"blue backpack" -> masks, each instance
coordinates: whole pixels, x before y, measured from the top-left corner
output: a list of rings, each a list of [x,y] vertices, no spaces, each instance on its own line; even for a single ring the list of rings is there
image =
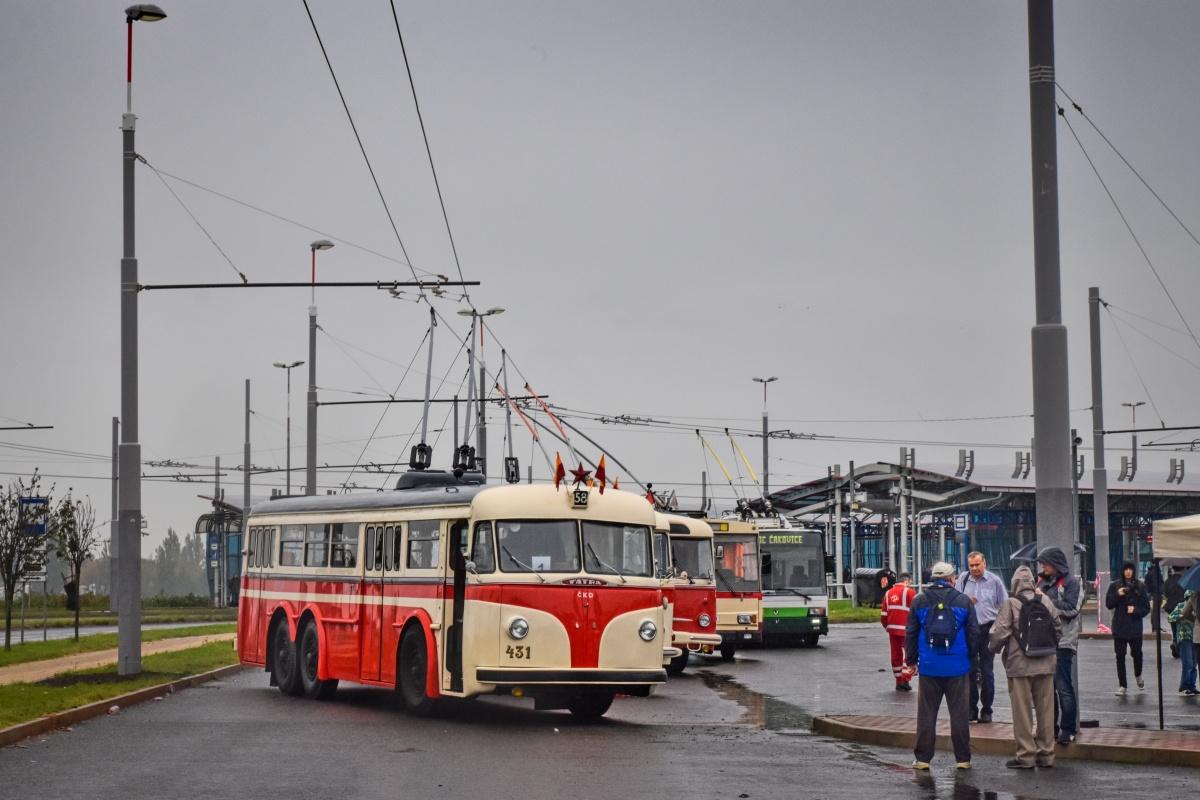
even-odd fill
[[[934,602],[925,621],[925,633],[928,644],[935,652],[948,653],[953,645],[959,630],[959,624],[953,608],[945,599]]]

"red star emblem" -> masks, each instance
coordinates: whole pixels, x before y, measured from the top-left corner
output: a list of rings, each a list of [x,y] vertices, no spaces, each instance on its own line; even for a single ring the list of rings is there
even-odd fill
[[[591,471],[583,468],[581,463],[577,468],[570,471],[571,474],[574,478],[574,484],[577,488],[581,484],[585,484],[591,476]]]

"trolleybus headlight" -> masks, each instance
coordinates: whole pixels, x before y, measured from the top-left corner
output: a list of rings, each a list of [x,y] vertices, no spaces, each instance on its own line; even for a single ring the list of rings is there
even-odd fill
[[[710,615],[706,613],[702,613],[698,618],[698,623],[701,628],[706,628],[710,626],[711,620]]]
[[[529,623],[524,619],[520,617],[516,617],[510,621],[508,628],[508,633],[510,637],[516,640],[524,639],[529,634]]]
[[[639,636],[645,641],[649,642],[654,640],[657,634],[657,627],[655,623],[649,620],[645,620],[641,624],[638,631]]]
[[[753,616],[749,614],[737,614],[737,624],[742,625],[746,625],[753,624]]]

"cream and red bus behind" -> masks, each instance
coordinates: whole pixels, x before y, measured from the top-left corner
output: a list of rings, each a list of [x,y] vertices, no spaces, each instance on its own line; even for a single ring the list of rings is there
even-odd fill
[[[754,523],[733,519],[707,520],[714,533],[714,543],[717,604],[717,630],[721,637],[720,653],[723,660],[732,660],[738,646],[748,643],[762,643],[762,590],[758,532]]]
[[[668,527],[671,562],[669,579],[672,619],[672,644],[682,652],[670,660],[667,667],[668,674],[679,674],[685,670],[690,652],[711,655],[723,642],[717,631],[717,604],[715,584],[712,528],[704,520],[671,514],[660,514],[660,527],[664,522]]]
[[[654,573],[651,546],[654,511],[640,494],[528,485],[482,487],[433,471],[406,474],[395,491],[367,494],[284,498],[256,505],[249,516],[237,642],[241,662],[265,667],[282,693],[319,698],[330,696],[341,680],[396,689],[407,711],[427,714],[439,698],[501,693],[533,697],[536,709],[565,708],[585,718],[603,715],[617,693],[644,696],[664,679],[664,597]]]

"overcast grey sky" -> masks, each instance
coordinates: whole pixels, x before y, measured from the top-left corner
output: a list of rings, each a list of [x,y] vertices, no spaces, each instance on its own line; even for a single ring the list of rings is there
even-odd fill
[[[751,376],[771,374],[772,427],[842,436],[917,441],[920,465],[953,464],[958,448],[925,441],[975,442],[979,464],[1008,464],[1033,431],[1031,418],[944,423],[888,421],[1030,413],[1029,329],[1033,318],[1026,11],[1024,3],[401,3],[397,6],[464,270],[479,307],[505,306],[493,329],[535,387],[568,408],[757,426],[761,395]],[[1,470],[96,477],[55,479],[91,495],[107,517],[110,418],[118,412],[118,290],[125,2],[8,2],[0,39],[2,281],[0,331],[6,369],[0,416],[56,426],[53,431],[4,434],[0,441],[98,454],[94,460],[0,449]],[[135,30],[137,150],[161,169],[394,257],[400,255],[300,3],[163,2],[170,19]],[[145,459],[241,462],[243,378],[253,380],[255,463],[283,464],[284,378],[271,362],[306,358],[307,291],[142,294],[141,440]],[[1057,78],[1193,229],[1200,227],[1197,148],[1200,6],[1186,2],[1087,2],[1057,2]],[[387,2],[310,3],[409,254],[420,269],[455,274]],[[1063,296],[1070,339],[1072,409],[1088,408],[1086,287],[1097,284],[1110,302],[1174,328],[1182,328],[1065,127],[1059,129]],[[321,387],[372,392],[395,387],[426,329],[427,311],[372,290],[325,290],[317,298],[325,332],[318,342]],[[179,183],[171,184],[251,281],[306,280],[312,234]],[[148,168],[138,167],[138,252],[143,283],[229,281],[235,274]],[[1192,325],[1200,328],[1200,252],[1077,115],[1071,119]],[[1126,316],[1176,354],[1125,327],[1127,343],[1167,425],[1194,423],[1200,349],[1187,336]],[[695,482],[705,464],[694,435],[589,424],[585,425],[640,476],[659,485]],[[896,459],[898,444],[794,441],[774,444],[773,486],[819,477],[827,464]],[[320,462],[353,463],[380,417],[379,407],[322,409]],[[202,485],[145,484],[144,507],[155,543],[169,525],[188,530],[202,509]],[[1108,320],[1104,320],[1107,415],[1111,424],[1128,422],[1120,402],[1147,398]],[[319,257],[322,279],[407,279],[407,268],[344,244]],[[394,461],[419,421],[416,406],[390,410],[363,458]],[[452,394],[465,369],[442,327],[434,370]],[[293,384],[293,463],[303,464],[303,376]],[[420,396],[422,356],[398,394]],[[501,448],[502,413],[491,415],[491,452]],[[1165,470],[1166,457],[1142,453],[1143,470]],[[532,446],[520,429],[515,438],[524,469]],[[434,453],[439,466],[450,459],[448,432]],[[757,467],[760,441],[743,440]],[[458,324],[452,298],[437,303]],[[263,495],[282,477],[260,478]],[[1138,422],[1158,422],[1148,406]]]

